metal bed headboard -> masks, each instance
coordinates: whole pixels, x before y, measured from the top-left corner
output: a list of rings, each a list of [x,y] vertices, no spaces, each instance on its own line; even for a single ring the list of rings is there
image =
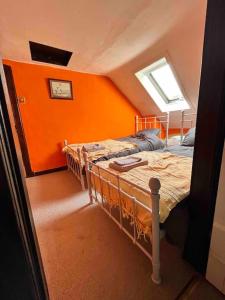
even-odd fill
[[[142,117],[136,116],[135,121],[135,127],[136,133],[140,130],[155,128],[159,128],[160,130],[160,138],[162,138],[162,134],[164,129],[165,131],[165,141],[166,147],[168,143],[169,129],[169,112],[167,112],[166,115],[154,116],[150,116]]]
[[[182,114],[181,117],[181,126],[180,130],[181,142],[183,141],[185,124],[189,124],[188,128],[189,127],[190,128],[195,127],[192,125],[196,124],[196,119],[197,113],[185,113],[185,111],[182,111],[181,114]]]

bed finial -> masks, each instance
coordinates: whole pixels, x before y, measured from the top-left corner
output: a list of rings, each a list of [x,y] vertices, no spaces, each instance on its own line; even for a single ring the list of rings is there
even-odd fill
[[[161,187],[160,179],[153,177],[149,180],[149,186],[151,191],[152,207],[152,265],[153,269],[151,278],[154,283],[159,284],[161,283],[160,268],[160,219],[159,206],[160,196],[159,191]]]
[[[158,178],[152,177],[149,181],[149,186],[151,190],[151,194],[156,195],[160,194],[159,193],[160,187],[161,189],[161,184]]]

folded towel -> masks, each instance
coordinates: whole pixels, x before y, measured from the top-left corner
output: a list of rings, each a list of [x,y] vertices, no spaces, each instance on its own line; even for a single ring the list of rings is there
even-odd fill
[[[126,158],[115,160],[114,163],[121,166],[123,166],[130,165],[137,162],[141,161],[141,158],[137,157],[136,157],[131,156]]]
[[[113,169],[121,172],[125,172],[130,170],[136,167],[142,166],[144,165],[148,165],[148,161],[146,160],[140,160],[142,161],[138,161],[128,165],[119,165],[114,162],[109,164],[109,167]]]
[[[99,144],[87,144],[83,146],[82,149],[83,151],[87,152],[91,152],[105,149],[105,147]]]

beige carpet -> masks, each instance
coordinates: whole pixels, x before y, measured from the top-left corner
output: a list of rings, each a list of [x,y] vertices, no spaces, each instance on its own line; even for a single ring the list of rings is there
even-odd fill
[[[37,232],[51,300],[87,300],[112,300],[175,299],[182,289],[193,276],[193,272],[190,266],[181,259],[178,250],[163,241],[162,245],[162,265],[163,283],[159,286],[153,284],[150,278],[151,272],[151,265],[149,261],[139,249],[135,247],[127,237],[97,205],[89,205],[87,192],[82,192],[76,180],[69,171],[64,171],[27,179],[27,184]]]

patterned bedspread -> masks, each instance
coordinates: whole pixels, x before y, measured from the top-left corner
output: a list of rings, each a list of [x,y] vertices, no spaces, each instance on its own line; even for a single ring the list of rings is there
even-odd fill
[[[99,158],[111,155],[115,153],[120,153],[121,151],[125,151],[136,148],[138,147],[136,143],[133,143],[129,141],[125,141],[113,140],[110,139],[102,141],[98,142],[94,142],[104,147],[104,149],[99,150],[91,152],[88,152],[88,156],[89,160],[94,161],[98,160]],[[63,148],[63,152],[65,153],[65,152],[69,153],[76,158],[77,154],[76,151],[79,146],[80,150],[84,145],[90,145],[88,144],[82,143],[84,144],[71,144]]]
[[[89,153],[89,159],[94,162],[104,161],[112,158],[125,156],[132,155],[141,151],[153,151],[164,148],[164,145],[161,139],[154,135],[150,136],[152,137],[147,138],[143,138],[131,136],[126,137],[114,140],[110,139],[98,142],[92,142],[104,146],[104,150],[100,150]],[[63,152],[70,153],[76,160],[77,156],[77,151],[76,151],[79,146],[80,150],[84,145],[89,145],[83,143],[81,144],[71,144],[63,148]]]
[[[151,209],[151,197],[149,191],[149,180],[151,177],[155,177],[159,178],[161,183],[160,196],[160,222],[163,223],[169,215],[171,210],[181,201],[189,195],[190,187],[192,164],[192,158],[180,156],[167,152],[161,153],[153,151],[154,152],[142,152],[135,154],[135,157],[140,157],[144,160],[148,160],[148,165],[135,168],[127,172],[121,173],[110,168],[109,167],[109,163],[116,159],[99,162],[91,168],[105,179],[118,186],[118,174],[120,177],[120,186],[124,192],[138,200]],[[103,182],[100,182],[97,176],[92,175],[92,184],[95,183],[98,192],[102,192],[107,203],[113,207],[118,206],[121,200],[124,216],[132,215],[134,207],[131,198],[123,194],[119,194],[117,189]],[[136,224],[140,235],[141,234],[149,234],[151,229],[151,215],[143,208],[139,206],[137,209],[137,217]],[[133,184],[139,186],[146,191],[136,188]],[[103,169],[97,167],[99,166],[103,168]]]

